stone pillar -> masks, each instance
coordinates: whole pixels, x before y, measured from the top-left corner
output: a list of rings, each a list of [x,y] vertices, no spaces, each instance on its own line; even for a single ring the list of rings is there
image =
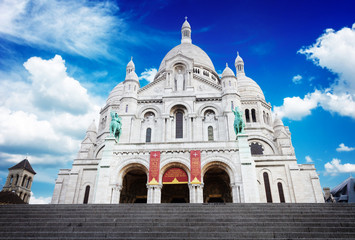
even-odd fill
[[[203,117],[199,116],[197,117],[196,118],[194,134],[194,141],[203,141],[203,133],[202,135],[203,131]]]
[[[112,194],[111,203],[114,204],[119,204],[120,200],[120,196],[122,188],[122,185],[118,185],[118,183],[116,186],[112,188]]]
[[[190,203],[203,203],[203,184],[189,184],[190,196]]]
[[[161,203],[161,193],[162,185],[149,185],[147,184],[148,193],[147,196],[147,203],[150,204],[154,204]]]
[[[237,137],[239,148],[239,153],[241,164],[241,170],[243,186],[244,194],[244,199],[245,203],[256,203],[260,202],[259,189],[258,189],[255,163],[251,156],[251,153],[250,148],[248,142],[248,135],[242,133],[237,135]]]
[[[114,146],[117,142],[115,138],[111,136],[108,136],[105,140],[105,146],[103,150],[103,153],[102,158],[99,164],[96,179],[95,189],[93,203],[97,203],[101,204],[106,203],[110,203],[111,199],[111,193],[110,182],[110,177],[111,173],[110,166],[113,159],[113,152]]]
[[[233,204],[234,203],[239,203],[243,202],[241,200],[241,185],[236,183],[232,183],[230,184],[232,191]]]

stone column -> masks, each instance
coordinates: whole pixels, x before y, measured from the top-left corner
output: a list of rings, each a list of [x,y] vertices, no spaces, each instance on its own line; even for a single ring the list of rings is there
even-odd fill
[[[111,171],[110,166],[113,159],[113,153],[114,145],[117,143],[114,137],[110,136],[108,136],[105,140],[105,146],[103,152],[102,158],[99,164],[96,179],[95,189],[93,203],[97,203],[99,204],[106,203],[110,203],[111,199],[111,194],[110,181]]]
[[[147,203],[150,204],[154,204],[161,203],[161,191],[162,185],[151,185],[147,184],[148,193],[147,194]]]
[[[241,170],[243,186],[244,194],[244,201],[247,203],[256,203],[260,202],[259,190],[258,187],[257,182],[255,162],[251,156],[251,153],[250,148],[248,142],[248,135],[244,134],[238,134],[237,137],[239,148],[239,156],[241,163]]]
[[[231,183],[230,185],[232,189],[232,193],[233,203],[241,203],[241,185],[236,183]]]
[[[111,189],[113,190],[112,193],[111,203],[114,204],[119,204],[120,200],[120,196],[122,188],[122,185],[118,185],[118,183],[116,186]]]
[[[189,184],[190,196],[190,203],[203,203],[203,183],[199,184]]]

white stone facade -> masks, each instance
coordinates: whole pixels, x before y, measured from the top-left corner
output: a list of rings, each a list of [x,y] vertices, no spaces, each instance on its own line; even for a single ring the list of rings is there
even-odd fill
[[[220,79],[209,57],[202,49],[192,44],[190,24],[185,20],[182,29],[182,39],[181,44],[172,49],[163,60],[153,82],[141,88],[132,59],[127,66],[126,79],[115,87],[109,95],[106,105],[101,109],[98,131],[94,123],[89,128],[77,157],[73,163],[72,169],[63,169],[59,172],[51,203],[119,203],[126,175],[133,170],[144,172],[148,180],[150,155],[150,151],[160,151],[160,179],[157,185],[146,185],[146,194],[135,198],[146,197],[146,203],[161,203],[163,187],[162,178],[165,172],[172,167],[181,168],[187,173],[189,180],[188,187],[189,203],[200,203],[216,198],[237,203],[252,202],[271,202],[288,202],[292,203],[311,202],[324,202],[319,179],[314,166],[297,164],[289,129],[285,127],[280,119],[272,121],[270,104],[266,102],[262,91],[256,82],[246,76],[244,70],[244,62],[238,54],[235,62],[236,76],[227,65]],[[217,187],[211,187],[211,194],[206,196],[206,173],[211,170],[213,174],[208,184],[213,184],[213,180],[219,174],[225,174],[225,179],[229,179],[228,185],[225,191],[230,191],[231,198],[222,197]],[[201,184],[191,184],[190,173],[190,150],[201,150]],[[110,114],[113,110],[122,118],[122,133],[118,142],[109,136]],[[245,134],[236,135],[233,128],[234,115],[231,109],[235,107],[241,109],[245,124]]]

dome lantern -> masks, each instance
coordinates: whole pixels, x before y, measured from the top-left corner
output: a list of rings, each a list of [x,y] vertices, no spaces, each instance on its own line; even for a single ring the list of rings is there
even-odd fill
[[[188,21],[187,22],[187,17],[185,17],[185,21],[182,26],[181,31],[182,36],[181,41],[181,43],[192,43],[191,36],[191,27]]]
[[[244,63],[243,59],[239,56],[239,52],[237,52],[237,56],[235,60],[235,65],[237,74],[244,74]]]

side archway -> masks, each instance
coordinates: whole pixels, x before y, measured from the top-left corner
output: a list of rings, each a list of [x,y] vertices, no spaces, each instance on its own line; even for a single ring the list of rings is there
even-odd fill
[[[148,176],[148,171],[146,167],[140,164],[130,164],[122,169],[120,175],[122,176],[121,180],[122,186],[120,197],[120,203],[147,203],[147,187],[146,187]]]
[[[231,171],[228,166],[220,162],[212,162],[204,167],[203,172],[203,181],[204,185],[203,196],[203,202],[206,203],[220,202],[221,203],[229,203],[233,201],[232,196],[231,185],[230,187],[231,181],[231,176],[227,173]]]

